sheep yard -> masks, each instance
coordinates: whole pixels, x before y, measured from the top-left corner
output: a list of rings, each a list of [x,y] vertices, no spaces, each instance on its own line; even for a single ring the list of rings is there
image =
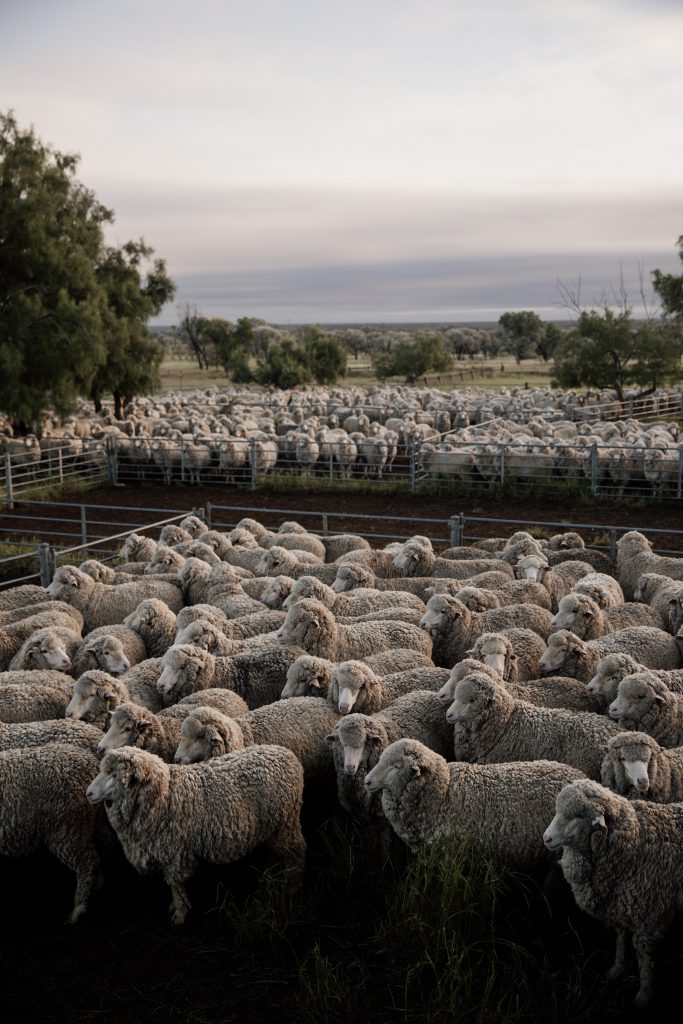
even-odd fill
[[[2,861],[2,893],[6,924],[0,943],[3,1019],[10,1021],[194,1021],[198,1022],[277,1021],[387,1022],[402,1021],[619,1021],[631,1018],[638,971],[631,953],[624,978],[608,986],[603,979],[613,956],[614,933],[578,909],[559,869],[514,870],[493,862],[472,837],[430,846],[414,855],[393,835],[386,847],[375,830],[354,823],[322,783],[306,790],[302,821],[307,850],[303,890],[290,893],[278,861],[259,848],[231,866],[202,865],[187,886],[193,910],[181,929],[168,922],[168,890],[159,875],[139,875],[113,843],[104,848],[105,882],[91,899],[87,915],[73,926],[63,924],[73,900],[74,874],[45,851]],[[445,547],[449,518],[458,512],[477,517],[596,524],[585,541],[606,544],[598,525],[680,530],[681,518],[676,502],[592,503],[580,500],[474,498],[466,501],[439,494],[319,493],[279,487],[273,490],[173,485],[168,489],[133,481],[122,487],[105,486],[72,498],[97,504],[166,510],[226,504],[244,509],[274,529],[287,517],[266,509],[329,511],[331,532],[367,533],[374,548],[391,532],[403,538],[421,530],[419,518],[442,521]],[[675,923],[656,950],[655,1010],[680,1001],[680,971],[683,943]],[[520,527],[477,524],[467,528],[466,544],[475,536],[507,536]],[[27,516],[20,526],[37,537],[45,531],[44,512],[30,521],[31,507],[17,504],[13,514]],[[109,518],[125,529],[125,512],[108,511]],[[363,519],[363,515],[394,517],[395,524]],[[678,550],[678,538],[666,538],[666,549]],[[303,525],[319,530],[319,522],[303,518]]]

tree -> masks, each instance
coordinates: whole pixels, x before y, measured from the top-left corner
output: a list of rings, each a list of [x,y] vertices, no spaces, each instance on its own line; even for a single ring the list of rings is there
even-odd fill
[[[332,384],[345,375],[347,363],[347,354],[341,342],[321,329],[317,325],[306,327],[302,333],[302,340],[306,360],[311,370],[314,380],[321,384]]]
[[[498,324],[502,331],[506,342],[517,363],[527,356],[531,350],[535,349],[544,333],[544,324],[540,317],[532,311],[505,312],[499,319]]]
[[[683,321],[683,275],[679,276],[663,273],[657,269],[652,272],[653,286],[660,298],[665,316],[671,317],[679,321]],[[678,238],[677,243],[679,250],[679,257],[683,263],[683,235]]]
[[[122,419],[124,407],[133,395],[148,392],[158,385],[158,370],[163,354],[161,346],[148,332],[146,324],[150,317],[158,314],[166,303],[173,298],[175,287],[167,275],[164,260],[155,259],[145,272],[144,265],[152,262],[153,250],[141,241],[127,243],[120,248],[106,248],[97,268],[97,277],[106,297],[107,303],[102,322],[102,334],[106,348],[105,360],[96,372],[90,390],[98,412],[101,405],[101,394],[111,392],[114,398],[116,419]]]
[[[118,413],[128,398],[154,383],[161,350],[147,332],[146,321],[159,310],[175,291],[162,260],[152,260],[152,250],[139,240],[117,248],[105,246],[103,226],[114,217],[75,177],[79,157],[61,153],[40,141],[33,130],[21,130],[11,113],[0,115],[0,407],[9,415],[18,434],[38,425],[49,407],[61,415],[71,412],[79,395],[92,395],[98,404],[103,391],[113,391]]]
[[[454,366],[452,357],[446,348],[443,337],[439,334],[427,332],[417,332],[413,338],[403,338],[395,343],[389,351],[376,351],[372,353],[371,359],[376,375],[381,379],[396,375],[403,376],[408,380],[412,380],[430,371],[437,372],[446,372]]]
[[[264,357],[259,362],[256,373],[256,378],[259,383],[282,388],[289,388],[310,382],[312,375],[307,363],[305,349],[292,338],[285,336],[269,345]]]
[[[182,339],[186,342],[197,359],[199,368],[209,369],[209,361],[206,349],[206,341],[204,337],[204,332],[207,322],[206,318],[199,313],[197,307],[186,302],[178,307],[178,314],[179,318],[178,331]]]
[[[538,355],[546,362],[550,359],[562,338],[564,333],[554,322],[545,322],[543,325],[543,332],[536,344],[536,350]]]

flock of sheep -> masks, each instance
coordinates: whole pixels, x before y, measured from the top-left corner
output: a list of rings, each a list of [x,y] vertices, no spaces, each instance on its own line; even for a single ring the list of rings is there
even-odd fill
[[[639,1005],[652,998],[654,946],[683,904],[683,796],[683,558],[656,556],[644,535],[631,531],[619,541],[616,563],[569,532],[539,542],[527,533],[436,553],[425,536],[377,549],[351,534],[319,537],[290,521],[274,532],[247,518],[227,533],[212,530],[190,515],[178,526],[165,526],[157,540],[132,534],[124,544],[118,568],[91,561],[58,569],[48,589],[21,585],[0,596],[0,854],[22,855],[43,844],[77,875],[71,922],[81,918],[100,875],[101,836],[115,834],[127,859],[140,873],[160,872],[171,891],[171,920],[182,925],[190,907],[185,885],[201,859],[224,865],[265,843],[283,859],[293,886],[303,882],[306,847],[299,816],[309,786],[327,787],[328,798],[390,844],[394,832],[412,851],[452,833],[464,836],[474,831],[500,862],[524,870],[559,864],[579,906],[618,933],[613,978],[624,968],[626,935],[633,938],[640,974]]]
[[[634,418],[608,419],[622,410],[620,403],[603,401],[599,420],[593,407],[590,417],[583,419],[585,395],[548,389],[501,388],[497,393],[474,387],[449,392],[432,389],[380,386],[372,388],[315,388],[265,393],[251,389],[231,388],[135,399],[126,407],[124,420],[117,422],[107,413],[96,415],[85,406],[65,423],[53,418],[40,425],[38,436],[12,437],[9,425],[0,423],[12,471],[31,476],[77,464],[106,466],[109,452],[120,480],[183,481],[193,484],[212,482],[246,482],[280,471],[349,479],[358,476],[381,480],[386,473],[410,475],[414,482],[438,477],[486,484],[512,476],[526,481],[558,477],[589,481],[592,489],[645,490],[657,496],[680,495],[683,459],[676,420],[649,425]],[[680,397],[662,391],[640,402],[641,415],[656,416],[660,407],[670,414],[672,400],[680,413]]]

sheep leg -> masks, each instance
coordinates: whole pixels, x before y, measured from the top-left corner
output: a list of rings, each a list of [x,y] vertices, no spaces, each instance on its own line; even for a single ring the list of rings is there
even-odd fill
[[[182,925],[191,906],[183,880],[181,880],[165,872],[164,877],[165,882],[170,887],[172,895],[172,899],[169,909],[171,920],[174,925]]]
[[[60,858],[69,867],[76,872],[76,887],[72,912],[68,916],[65,923],[73,924],[81,918],[86,912],[89,899],[93,891],[97,886],[100,879],[100,866],[98,857],[89,856],[77,864],[69,864],[67,860]]]
[[[607,973],[607,981],[613,981],[620,977],[624,969],[626,938],[626,929],[622,927],[617,927],[616,932],[616,946],[614,963]]]
[[[633,935],[633,940],[639,969],[640,985],[635,1001],[637,1007],[642,1009],[648,1006],[652,997],[654,980],[654,966],[653,949],[656,939],[650,934],[640,934]]]
[[[266,846],[280,859],[287,865],[291,881],[292,888],[297,889],[302,886],[306,848],[306,843],[301,830],[299,815],[299,810],[297,809],[296,818],[286,823],[283,828],[266,842]]]

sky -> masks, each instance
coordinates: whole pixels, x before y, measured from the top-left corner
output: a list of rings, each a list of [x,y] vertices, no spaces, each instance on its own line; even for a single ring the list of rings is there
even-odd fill
[[[59,150],[80,153],[78,176],[117,217],[108,237],[116,245],[141,236],[165,261],[178,293],[156,322],[176,323],[178,304],[190,303],[206,316],[258,316],[274,323],[493,321],[508,309],[535,309],[543,318],[566,319],[558,280],[591,306],[610,301],[623,278],[631,306],[639,313],[643,288],[649,306],[656,305],[649,286],[651,269],[681,273],[675,240],[683,233],[683,74],[683,6],[679,0],[443,0],[192,0],[121,0],[114,6],[82,0],[1,0],[0,16],[0,106]]]

